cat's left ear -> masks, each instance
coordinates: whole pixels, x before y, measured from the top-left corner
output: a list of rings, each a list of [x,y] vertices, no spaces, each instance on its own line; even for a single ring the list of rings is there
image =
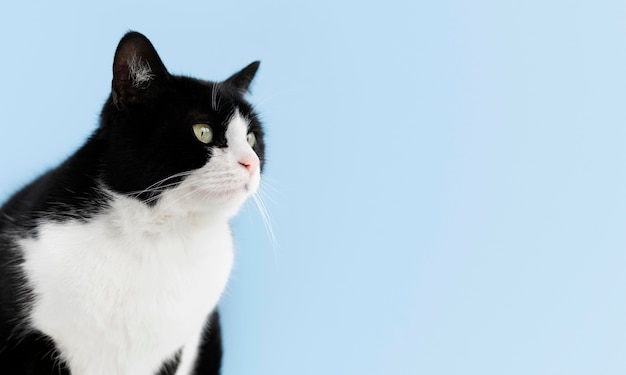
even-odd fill
[[[224,82],[229,84],[235,88],[242,96],[248,92],[250,84],[257,72],[261,61],[255,61],[244,68],[240,71],[234,74]]]
[[[128,32],[121,40],[115,53],[113,68],[112,93],[113,101],[117,108],[121,110],[140,101],[143,94],[168,80],[170,76],[155,49],[149,40],[143,35],[137,32]]]

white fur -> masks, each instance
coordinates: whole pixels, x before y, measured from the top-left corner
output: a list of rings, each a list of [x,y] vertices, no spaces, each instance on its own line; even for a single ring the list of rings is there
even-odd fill
[[[229,148],[215,150],[211,159],[205,166],[189,175],[179,186],[166,192],[153,208],[136,199],[112,193],[113,199],[111,207],[88,222],[70,221],[62,223],[49,222],[41,226],[37,237],[23,239],[20,243],[25,255],[24,270],[37,296],[30,316],[30,326],[51,336],[60,348],[62,359],[67,361],[73,375],[153,375],[165,359],[184,347],[178,375],[188,374],[194,362],[201,333],[209,315],[216,305],[225,287],[233,261],[232,241],[228,221],[243,203],[258,187],[260,178],[258,159],[246,141],[247,123],[237,112],[231,121],[227,133]],[[253,163],[254,172],[240,165],[242,160]]]
[[[148,61],[144,61],[140,58],[135,55],[128,61],[129,75],[131,79],[133,87],[138,88],[144,88],[148,87],[155,76],[152,71],[152,70]]]

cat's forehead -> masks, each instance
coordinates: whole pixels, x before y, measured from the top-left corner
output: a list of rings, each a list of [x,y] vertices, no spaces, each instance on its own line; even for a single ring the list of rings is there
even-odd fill
[[[249,121],[246,117],[242,116],[237,108],[229,120],[227,126],[228,129],[227,132],[229,136],[241,138],[245,136],[249,128]]]
[[[237,112],[247,118],[249,110],[243,101],[235,95],[230,88],[220,83],[192,79],[189,83],[191,90],[187,90],[188,96],[186,99],[188,106],[188,117],[198,120],[204,118],[216,121],[226,126]]]

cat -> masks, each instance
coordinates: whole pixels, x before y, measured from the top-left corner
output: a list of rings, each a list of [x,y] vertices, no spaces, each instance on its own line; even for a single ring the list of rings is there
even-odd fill
[[[233,262],[233,246],[229,221],[259,186],[265,148],[262,125],[253,108],[244,97],[260,65],[257,60],[220,83],[169,74],[151,42],[143,35],[131,30],[121,40],[114,54],[112,90],[101,112],[99,126],[82,147],[62,163],[16,193],[0,208],[0,374],[157,375],[219,374],[223,355],[217,303],[226,285]]]

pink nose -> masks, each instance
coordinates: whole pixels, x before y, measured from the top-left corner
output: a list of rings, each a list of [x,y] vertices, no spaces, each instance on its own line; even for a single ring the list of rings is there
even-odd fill
[[[246,155],[239,158],[239,164],[246,168],[250,176],[254,175],[257,171],[259,167],[260,162],[258,156],[255,154],[246,154]]]

